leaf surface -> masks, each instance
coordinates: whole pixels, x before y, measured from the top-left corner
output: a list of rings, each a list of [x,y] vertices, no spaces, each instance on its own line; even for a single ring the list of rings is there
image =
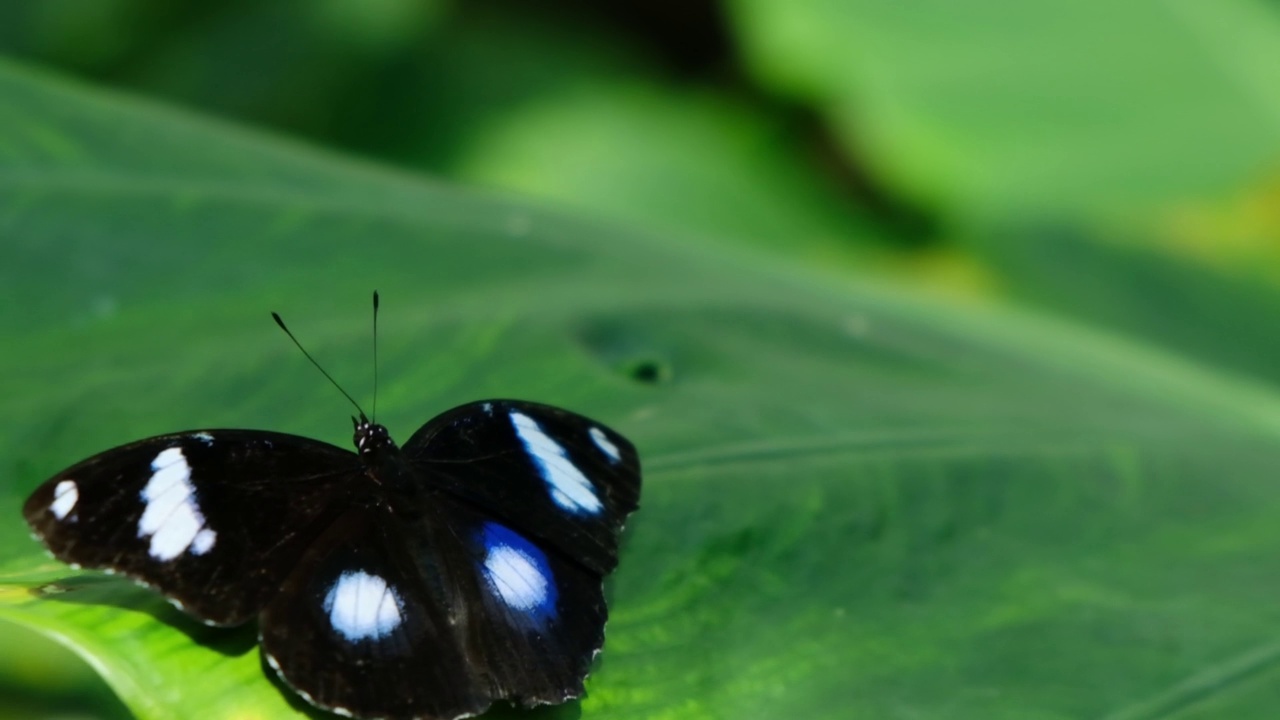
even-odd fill
[[[21,499],[43,479],[82,457],[147,434],[197,427],[260,427],[348,443],[347,409],[266,318],[274,309],[357,398],[369,397],[368,291],[383,292],[380,417],[401,440],[437,411],[483,396],[521,397],[562,405],[608,422],[636,442],[647,470],[641,510],[627,528],[620,569],[610,580],[608,641],[580,711],[591,718],[1156,718],[1174,714],[1266,718],[1280,664],[1279,496],[1280,401],[1271,390],[1105,335],[1007,309],[946,306],[864,278],[850,280],[732,250],[565,217],[518,201],[444,187],[5,66],[0,68],[0,120],[16,130],[0,140],[0,328],[9,351],[0,356],[0,407],[11,422],[0,452],[0,617],[64,641],[89,660],[139,717],[278,718],[297,706],[263,675],[252,630],[220,632],[192,624],[154,595],[118,579],[77,573],[46,559],[19,519]],[[574,706],[537,713],[573,718]]]

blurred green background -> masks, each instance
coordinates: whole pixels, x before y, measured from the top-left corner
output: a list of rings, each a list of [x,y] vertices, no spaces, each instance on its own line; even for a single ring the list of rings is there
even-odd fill
[[[667,239],[690,252],[726,253],[799,280],[854,292],[882,287],[908,304],[1005,313],[1062,339],[1041,347],[1065,348],[1081,337],[1164,372],[1210,378],[1188,415],[1219,413],[1239,397],[1265,428],[1250,457],[1248,508],[1276,508],[1280,489],[1271,483],[1280,360],[1280,3],[1270,0],[1085,0],[1049,4],[994,0],[725,0],[721,2],[356,0],[184,3],[155,0],[11,0],[0,5],[0,53],[15,64],[188,109],[194,127],[207,115],[267,131],[281,147],[317,145],[460,189],[528,199],[589,223]],[[0,717],[120,717],[127,713],[91,673],[50,644],[4,634],[36,652],[0,652]],[[1248,706],[1214,710],[1214,680],[1180,669],[1155,683],[1201,677],[1174,695],[1211,700],[1194,708],[1160,698],[1106,715],[1086,704],[1022,698],[1004,718],[1155,718],[1175,706],[1195,717],[1280,717],[1274,692]],[[26,145],[56,154],[56,141],[17,128],[21,95],[0,96],[0,160],[5,206],[19,206]],[[1117,405],[1078,401],[1066,387],[1055,397],[1082,429],[1105,426]],[[814,717],[978,717],[926,702],[922,714],[806,708]],[[1175,495],[1216,483],[1222,471],[1200,457]],[[1243,568],[1270,561],[1274,532],[1258,530]],[[6,288],[11,330],[37,322],[17,311],[25,296]],[[39,479],[18,455],[10,457],[21,494]],[[39,255],[11,243],[7,263],[27,270]],[[1234,577],[1228,593],[1274,587],[1275,580]],[[936,372],[884,356],[899,378]],[[1130,381],[1091,366],[1079,371],[1110,387]],[[1256,664],[1277,681],[1275,650],[1265,650]],[[979,360],[962,353],[947,373],[967,374]],[[1242,517],[1225,509],[1212,522],[1232,527]],[[867,332],[858,315],[845,328],[851,336]],[[1106,441],[1103,454],[1124,455],[1126,445]],[[9,369],[27,370],[10,345]],[[1208,542],[1211,532],[1170,546]]]
[[[725,0],[721,2],[449,2],[445,0],[326,0],[201,4],[127,0],[7,2],[0,10],[0,53],[86,79],[464,185],[508,190],[645,228],[739,243],[832,269],[890,273],[947,294],[1019,298],[1158,340],[1270,378],[1274,364],[1253,351],[1271,332],[1215,333],[1207,286],[1219,279],[1266,307],[1279,279],[1280,23],[1274,1],[1080,3],[1032,9],[1011,0],[898,4],[873,0]],[[1152,283],[1126,281],[1141,273],[1157,276]],[[1183,273],[1199,276],[1171,293]]]

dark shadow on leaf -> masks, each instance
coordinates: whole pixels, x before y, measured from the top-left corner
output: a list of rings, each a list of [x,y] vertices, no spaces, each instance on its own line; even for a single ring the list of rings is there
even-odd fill
[[[193,642],[227,656],[240,656],[254,649],[257,644],[256,625],[252,623],[236,628],[222,628],[208,626],[190,617],[169,603],[160,595],[125,578],[101,575],[83,575],[66,578],[31,589],[34,596],[44,600],[78,604],[108,606],[147,614],[157,621],[187,635]]]
[[[312,718],[334,718],[342,716],[319,709],[308,703],[289,687],[267,663],[265,657],[260,657],[260,666],[264,675],[268,680],[286,700],[292,709],[299,713]]]

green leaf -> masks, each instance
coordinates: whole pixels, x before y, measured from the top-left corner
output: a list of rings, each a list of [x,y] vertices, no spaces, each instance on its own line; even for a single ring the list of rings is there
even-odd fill
[[[93,708],[93,717],[99,720],[111,720],[133,717],[96,673],[67,647],[47,640],[36,631],[9,622],[0,622],[0,645],[8,649],[21,648],[20,652],[11,651],[0,654],[0,717],[4,720],[31,720],[37,718],[57,718],[82,717],[86,708]]]
[[[1241,0],[1206,3],[1160,0],[1023,3],[1014,0],[890,3],[867,0],[734,0],[730,5],[748,61],[758,77],[776,89],[800,98],[824,114],[852,153],[871,166],[871,174],[930,204],[968,215],[1051,209],[1057,213],[1132,211],[1135,206],[1164,204],[1184,197],[1232,190],[1250,181],[1280,154],[1280,18],[1275,3]]]
[[[722,238],[824,264],[864,265],[875,255],[865,246],[886,240],[868,217],[815,174],[816,160],[807,164],[796,134],[780,122],[763,120],[741,105],[709,92],[673,91],[636,77],[628,81],[611,78],[606,84],[584,81],[488,121],[454,169],[456,178],[518,190],[530,195],[554,198],[565,205],[650,228]]]
[[[48,475],[82,457],[139,436],[187,427],[262,427],[346,443],[346,407],[267,320],[275,309],[358,398],[368,396],[368,290],[383,291],[381,417],[400,438],[450,404],[485,396],[518,396],[568,406],[614,425],[638,444],[646,469],[642,508],[626,532],[621,568],[606,584],[612,605],[607,644],[580,711],[590,718],[1039,718],[1272,717],[1280,668],[1279,620],[1280,486],[1280,400],[1273,391],[1117,339],[1011,310],[949,307],[867,279],[840,279],[719,245],[625,230],[380,170],[9,67],[0,69],[0,330],[9,351],[0,356],[0,410],[10,422],[0,445],[0,617],[62,640],[88,659],[139,717],[279,718],[298,706],[264,676],[249,630],[219,632],[190,623],[153,594],[116,579],[74,572],[48,560],[18,519],[21,499]],[[543,713],[571,718],[574,706]]]
[[[1219,224],[1206,227],[1208,243],[1197,247],[1188,231],[1103,228],[1081,223],[1043,221],[974,231],[969,243],[1005,280],[1006,285],[1025,298],[1051,309],[1158,344],[1223,371],[1239,372],[1274,384],[1280,383],[1280,341],[1270,324],[1257,319],[1280,316],[1280,265],[1276,264],[1280,225],[1258,227],[1258,242],[1232,246],[1229,232]]]

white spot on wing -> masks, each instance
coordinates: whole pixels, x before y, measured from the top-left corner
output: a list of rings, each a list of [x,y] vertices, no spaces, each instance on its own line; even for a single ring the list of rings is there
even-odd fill
[[[561,446],[543,431],[535,420],[519,412],[512,412],[510,417],[515,431],[540,469],[544,480],[548,484],[553,501],[562,508],[574,512],[599,513],[603,507],[591,483],[569,459]]]
[[[401,601],[394,589],[389,587],[381,577],[361,571],[348,571],[343,573],[330,589],[325,598],[323,606],[334,629],[348,640],[355,641],[378,638],[387,635],[402,623]]]
[[[161,452],[151,464],[152,476],[139,495],[146,505],[138,523],[138,538],[150,537],[149,555],[160,561],[170,561],[189,550],[198,555],[208,552],[216,542],[216,532],[205,527],[205,519],[198,506],[194,486],[190,483],[191,470],[180,447],[170,447]]]
[[[194,433],[192,437],[199,440],[208,446],[212,446],[214,438],[210,433],[202,431],[200,432]]]
[[[620,453],[616,445],[612,443],[603,431],[596,427],[591,427],[589,431],[590,436],[595,445],[611,459],[615,463],[621,460]]]
[[[51,504],[49,509],[59,521],[68,515],[78,502],[78,489],[76,483],[72,480],[62,480],[54,487],[54,500]]]
[[[518,610],[527,611],[537,608],[546,602],[548,582],[535,562],[525,554],[508,545],[497,545],[489,550],[485,558],[484,567],[485,573],[492,587],[506,604]]]
[[[216,539],[216,533],[208,528],[202,528],[195,536],[190,546],[190,551],[198,555],[202,555],[208,552],[214,546]]]

